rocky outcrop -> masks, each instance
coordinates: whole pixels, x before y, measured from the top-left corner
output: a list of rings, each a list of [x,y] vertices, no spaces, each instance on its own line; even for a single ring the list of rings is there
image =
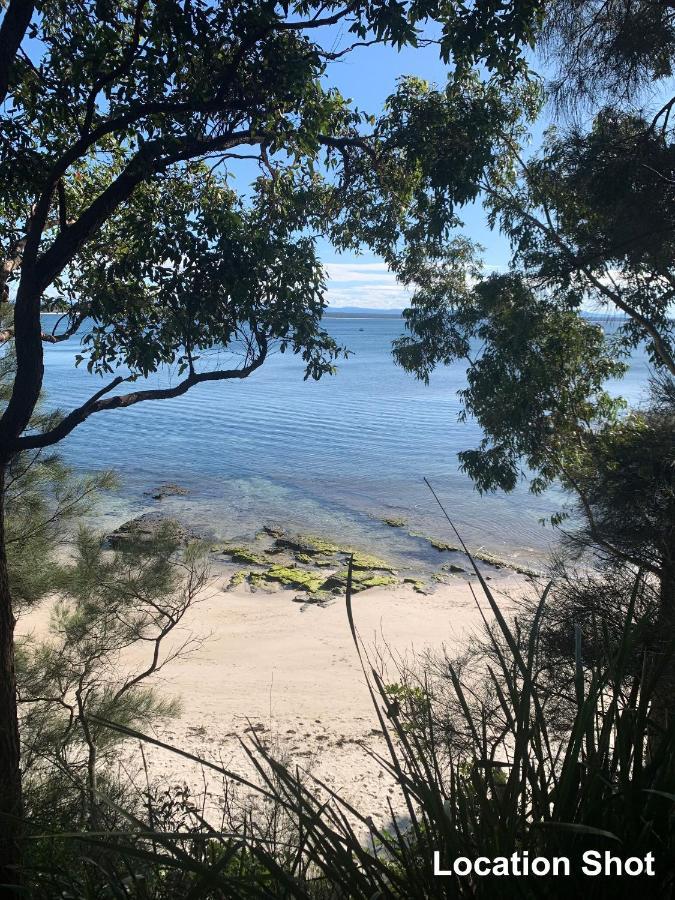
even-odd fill
[[[392,586],[398,583],[398,579],[394,576],[368,571],[360,571],[352,570],[352,593],[356,593],[372,587],[385,586]],[[346,590],[348,579],[348,569],[340,569],[328,577],[322,586],[323,590],[329,590],[341,593]]]

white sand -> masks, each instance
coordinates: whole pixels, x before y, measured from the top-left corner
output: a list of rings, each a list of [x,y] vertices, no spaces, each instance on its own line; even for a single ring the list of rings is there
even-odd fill
[[[252,770],[238,739],[251,727],[281,755],[316,775],[365,813],[381,821],[386,814],[387,794],[397,806],[394,790],[378,763],[368,757],[363,746],[383,752],[384,743],[348,626],[345,601],[339,598],[327,608],[292,603],[293,591],[251,593],[245,585],[235,591],[223,591],[227,577],[217,579],[208,591],[209,597],[191,611],[184,627],[204,641],[188,658],[176,660],[165,668],[155,683],[162,693],[182,700],[181,718],[161,724],[155,732],[160,739],[249,776]],[[357,594],[352,602],[357,629],[369,650],[408,658],[429,648],[460,650],[469,631],[479,627],[480,618],[469,582],[458,579],[426,596],[414,592],[410,586],[373,589]],[[187,782],[196,793],[204,788],[204,774],[198,765],[151,746],[146,750],[151,776],[168,785]],[[492,583],[496,591],[518,594],[525,585],[521,576],[508,576]],[[217,778],[206,772],[210,804],[217,806],[221,789]],[[481,605],[489,616],[489,605],[474,580]],[[394,667],[389,666],[390,681],[395,679]]]

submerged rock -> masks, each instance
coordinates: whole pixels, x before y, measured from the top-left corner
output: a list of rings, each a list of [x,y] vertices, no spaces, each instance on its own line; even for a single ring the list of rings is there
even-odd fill
[[[407,531],[410,537],[421,539],[427,543],[433,548],[440,552],[464,552],[461,547],[441,540],[430,536],[421,532],[413,531]]]
[[[271,537],[279,538],[284,536],[286,532],[284,528],[276,523],[270,524],[263,524],[262,528],[262,532],[266,534]]]
[[[407,521],[404,519],[393,517],[386,517],[381,519],[382,523],[390,527],[395,528],[405,527],[407,525]]]
[[[114,548],[122,547],[131,543],[146,542],[158,539],[161,535],[168,535],[178,543],[184,546],[192,541],[203,539],[204,535],[196,530],[160,513],[148,512],[126,522],[113,532],[106,536],[110,546]]]
[[[440,552],[462,552],[462,548],[458,546],[454,545],[438,540],[429,538],[429,542],[431,546]]]
[[[519,574],[527,575],[528,577],[539,578],[543,577],[542,573],[532,569],[513,560],[505,560],[488,552],[480,550],[477,550],[471,554],[475,558],[493,566],[498,570],[502,568],[507,568]]]
[[[190,493],[188,489],[174,483],[162,483],[157,487],[149,491],[146,491],[145,494],[150,496],[156,500],[161,500],[169,496],[184,496]]]

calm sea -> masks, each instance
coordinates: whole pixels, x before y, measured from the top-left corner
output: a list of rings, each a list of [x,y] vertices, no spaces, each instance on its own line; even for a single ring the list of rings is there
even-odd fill
[[[407,375],[391,361],[391,341],[403,332],[403,320],[392,317],[329,317],[325,324],[330,333],[353,352],[334,377],[303,383],[302,361],[290,354],[277,354],[246,381],[200,385],[183,397],[93,416],[62,443],[61,451],[67,462],[80,472],[112,467],[123,479],[119,494],[105,501],[103,516],[105,525],[148,509],[162,508],[227,538],[252,536],[263,522],[279,522],[295,529],[320,533],[409,562],[430,560],[428,546],[407,531],[451,539],[450,531],[422,480],[425,475],[435,487],[467,543],[509,556],[532,558],[545,553],[556,532],[538,522],[561,506],[562,498],[556,491],[534,498],[524,485],[510,495],[480,496],[457,467],[457,452],[477,445],[481,435],[475,423],[459,423],[457,390],[465,384],[464,368],[460,363],[438,371],[428,387]],[[45,349],[47,404],[66,410],[82,402],[101,386],[100,379],[73,365],[80,343],[76,338]],[[624,397],[638,403],[647,385],[648,365],[639,353],[620,389]],[[155,502],[143,494],[162,481],[177,482],[190,490],[189,497]],[[407,529],[391,529],[378,520],[391,516],[406,519]],[[161,383],[171,382],[171,373],[162,374]]]

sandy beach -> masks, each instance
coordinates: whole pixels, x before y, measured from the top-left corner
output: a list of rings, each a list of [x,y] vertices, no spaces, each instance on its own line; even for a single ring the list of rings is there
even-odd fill
[[[385,818],[387,796],[396,804],[395,791],[378,765],[363,749],[384,750],[384,744],[348,626],[344,599],[338,598],[325,608],[293,602],[294,591],[251,592],[246,585],[227,591],[228,573],[216,577],[199,604],[191,610],[178,641],[192,634],[201,645],[188,656],[171,662],[154,681],[161,693],[181,701],[180,717],[160,723],[153,733],[161,740],[242,774],[252,775],[252,768],[240,743],[254,729],[277,756],[314,774],[376,821]],[[451,584],[441,584],[431,595],[416,594],[409,585],[363,591],[353,598],[356,628],[373,658],[388,660],[388,674],[396,681],[392,657],[407,660],[428,649],[460,650],[470,632],[481,626],[473,588],[488,617],[489,607],[476,582],[458,578]],[[217,810],[222,787],[217,776],[182,758],[150,745],[144,748],[151,778],[164,785],[188,784],[195,795],[207,790],[209,808]],[[527,582],[519,575],[505,575],[492,585],[504,604],[525,590]]]

